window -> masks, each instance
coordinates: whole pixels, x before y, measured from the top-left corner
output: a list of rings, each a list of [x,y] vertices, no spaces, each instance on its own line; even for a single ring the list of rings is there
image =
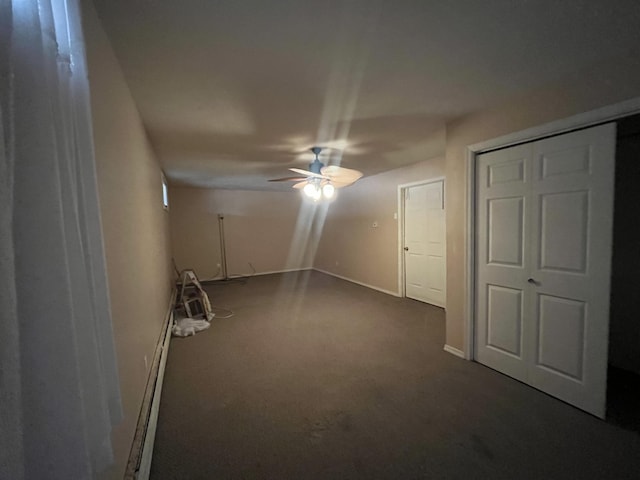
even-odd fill
[[[166,210],[170,209],[169,208],[168,193],[168,188],[167,181],[165,175],[161,172],[162,189],[163,203],[163,208]]]

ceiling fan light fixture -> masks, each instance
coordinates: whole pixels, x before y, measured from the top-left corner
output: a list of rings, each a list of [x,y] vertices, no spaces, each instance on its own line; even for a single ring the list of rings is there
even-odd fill
[[[303,191],[306,196],[313,198],[315,195],[317,190],[318,190],[315,184],[311,182],[304,186]]]
[[[327,199],[330,199],[334,197],[335,191],[335,187],[330,183],[326,183],[322,188],[322,192],[323,196]]]

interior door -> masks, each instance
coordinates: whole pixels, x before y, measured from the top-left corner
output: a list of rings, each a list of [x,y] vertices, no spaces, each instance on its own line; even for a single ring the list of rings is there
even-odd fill
[[[477,321],[476,354],[479,361],[600,417],[604,417],[606,404],[606,381],[615,148],[615,124],[608,124],[478,156],[477,195]]]
[[[444,181],[440,181],[406,188],[404,198],[404,230],[405,292],[407,297],[445,308],[446,301],[446,239],[444,197]]]
[[[477,273],[476,296],[477,304],[476,347],[476,360],[522,381],[526,381],[530,353],[525,347],[525,318],[529,310],[528,279],[530,264],[528,253],[531,249],[529,241],[531,230],[528,219],[529,195],[531,176],[531,148],[529,144],[480,155],[477,159],[477,244],[476,251]]]

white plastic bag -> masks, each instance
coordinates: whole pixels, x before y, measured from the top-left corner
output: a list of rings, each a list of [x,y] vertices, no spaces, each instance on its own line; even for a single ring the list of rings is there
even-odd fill
[[[193,335],[198,332],[206,329],[210,327],[209,321],[201,319],[196,319],[185,317],[180,317],[182,318],[177,318],[172,328],[172,335],[180,337],[185,337]]]

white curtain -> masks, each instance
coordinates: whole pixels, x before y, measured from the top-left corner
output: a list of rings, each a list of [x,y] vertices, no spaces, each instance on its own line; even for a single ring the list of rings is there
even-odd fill
[[[78,0],[0,0],[0,429],[0,479],[71,479],[92,478],[112,462],[110,435],[112,426],[122,417],[109,305],[92,142],[88,80]]]

